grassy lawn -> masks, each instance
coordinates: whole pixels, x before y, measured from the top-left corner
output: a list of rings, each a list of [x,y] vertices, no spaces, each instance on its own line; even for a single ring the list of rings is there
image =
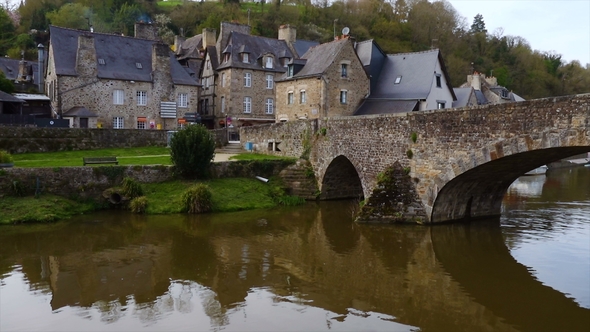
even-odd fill
[[[17,223],[42,222],[52,222],[63,219],[66,219],[72,216],[91,212],[96,210],[96,206],[91,203],[85,203],[77,202],[58,196],[46,194],[42,195],[38,198],[30,197],[15,197],[7,196],[0,198],[0,225]]]
[[[163,147],[155,147],[130,148],[117,148],[92,150],[70,151],[51,152],[16,154],[12,155],[14,160],[14,167],[55,167],[78,166],[83,166],[83,157],[93,157],[116,156],[120,165],[172,165],[170,158],[169,148]],[[231,157],[230,160],[267,160],[286,159],[281,157],[245,152]]]

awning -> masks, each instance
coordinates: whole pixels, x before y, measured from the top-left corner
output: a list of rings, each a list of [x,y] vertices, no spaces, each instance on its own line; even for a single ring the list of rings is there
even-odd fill
[[[147,118],[145,117],[137,117],[137,122],[147,122]]]
[[[187,123],[186,122],[186,120],[182,118],[180,119],[178,119],[178,123],[181,124]]]

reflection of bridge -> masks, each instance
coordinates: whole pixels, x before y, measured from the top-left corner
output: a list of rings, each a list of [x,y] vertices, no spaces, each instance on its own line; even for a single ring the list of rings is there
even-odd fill
[[[241,129],[241,139],[252,143],[259,152],[296,157],[309,157],[321,191],[320,199],[333,199],[364,196],[366,201],[358,221],[411,221],[421,223],[431,223],[487,217],[500,215],[502,198],[508,187],[517,177],[534,168],[566,157],[590,151],[590,94],[581,95],[534,100],[516,103],[439,111],[427,111],[393,115],[346,117],[275,124]]]

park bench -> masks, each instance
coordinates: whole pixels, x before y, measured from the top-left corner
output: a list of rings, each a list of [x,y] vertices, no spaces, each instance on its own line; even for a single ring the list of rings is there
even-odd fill
[[[118,166],[118,162],[117,157],[83,157],[83,163],[85,167],[88,164],[117,164]]]

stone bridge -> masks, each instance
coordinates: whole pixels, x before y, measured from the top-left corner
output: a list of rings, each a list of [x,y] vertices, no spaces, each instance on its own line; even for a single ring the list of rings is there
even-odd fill
[[[514,180],[528,171],[557,160],[590,151],[590,94],[584,94],[497,105],[385,115],[348,117],[280,123],[261,126],[240,128],[241,143],[251,142],[257,152],[283,156],[300,157],[309,161],[317,180],[318,199],[358,198],[365,201],[356,221],[363,222],[402,222],[435,223],[500,216],[502,199],[507,189]]]

